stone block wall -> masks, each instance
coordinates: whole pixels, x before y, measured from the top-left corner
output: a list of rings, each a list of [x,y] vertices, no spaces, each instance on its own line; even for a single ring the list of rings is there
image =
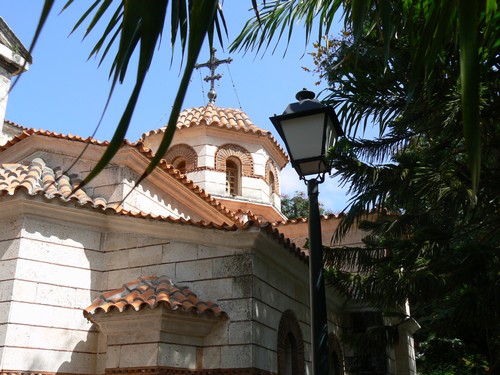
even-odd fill
[[[192,370],[211,369],[215,371],[249,371],[256,368],[265,373],[277,373],[277,347],[279,323],[284,311],[291,310],[297,317],[304,340],[305,360],[309,360],[309,326],[307,265],[274,241],[259,241],[263,234],[254,231],[255,246],[250,246],[248,241],[240,247],[228,246],[226,239],[239,234],[211,229],[193,228],[189,240],[170,240],[168,233],[172,230],[172,238],[181,238],[173,233],[181,226],[166,224],[158,237],[135,233],[133,227],[134,220],[130,220],[130,231],[102,233],[97,230],[67,223],[63,224],[27,216],[1,229],[6,241],[0,241],[2,260],[0,267],[12,276],[1,281],[1,294],[12,299],[0,302],[0,319],[7,324],[0,325],[4,339],[1,368],[6,370],[85,374],[102,374],[115,368],[183,367]],[[119,288],[124,284],[140,277],[167,275],[179,286],[188,286],[202,300],[215,301],[230,317],[216,321],[207,332],[199,335],[179,335],[152,326],[146,312],[162,313],[158,309],[135,311],[131,309],[117,315],[124,320],[113,335],[101,333],[83,317],[82,310],[103,292]],[[206,324],[188,316],[179,326],[186,329],[187,325]],[[142,316],[144,325],[136,326]],[[243,236],[249,236],[248,232],[239,232]]]
[[[203,245],[203,232],[193,236],[194,243],[190,243],[143,236],[110,233],[105,237],[106,259],[105,290],[112,290],[141,276],[154,275],[164,275],[170,277],[178,286],[187,286],[203,300],[210,300],[219,304],[229,314],[229,321],[218,324],[201,342],[188,342],[182,343],[186,351],[194,355],[195,360],[190,362],[188,368],[233,368],[250,367],[252,363],[252,347],[251,343],[252,333],[251,319],[252,271],[252,254],[246,251],[222,246],[211,246]],[[183,366],[188,364],[179,362],[180,357],[170,356],[180,344],[177,337],[167,334],[162,336],[158,344],[158,354],[154,359],[155,365],[170,366]],[[108,341],[108,355],[116,355],[111,353],[122,352],[124,345]]]
[[[1,265],[9,269],[2,273],[2,288],[5,292],[0,303],[3,312],[0,321],[4,346],[0,362],[0,369],[11,370],[80,373],[82,368],[88,369],[85,373],[95,372],[96,346],[97,334],[82,317],[82,310],[95,295],[96,287],[101,273],[102,257],[100,251],[100,233],[80,227],[59,224],[26,216],[13,222],[22,225],[22,230],[15,229],[9,234],[3,231],[3,246],[8,246],[8,251],[3,252]]]

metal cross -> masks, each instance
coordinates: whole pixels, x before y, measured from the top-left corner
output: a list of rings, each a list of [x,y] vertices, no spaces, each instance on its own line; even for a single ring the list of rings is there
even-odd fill
[[[210,70],[210,75],[207,75],[204,79],[205,83],[210,81],[210,90],[208,96],[210,102],[215,102],[217,95],[214,86],[214,81],[223,77],[219,74],[215,74],[215,71],[218,66],[222,64],[228,64],[232,62],[232,58],[228,58],[223,60],[218,60],[215,56],[216,49],[212,47],[210,54],[210,59],[205,63],[200,64],[196,64],[195,67],[197,69],[204,67],[208,67]]]

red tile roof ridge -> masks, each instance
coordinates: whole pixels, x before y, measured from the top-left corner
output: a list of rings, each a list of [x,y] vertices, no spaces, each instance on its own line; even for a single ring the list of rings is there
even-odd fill
[[[7,119],[4,119],[4,122],[10,125],[18,128],[22,130],[28,130],[28,128],[22,125]]]
[[[226,223],[218,224],[213,222],[197,221],[180,217],[167,216],[143,212],[138,210],[130,211],[132,210],[127,210],[119,206],[119,208],[114,208],[109,205],[107,207],[103,207],[103,211],[108,211],[108,213],[110,209],[112,214],[116,213],[116,214],[138,218],[154,220],[180,224],[191,225],[200,228],[215,229],[229,231],[235,231],[242,228],[242,225],[232,224]]]
[[[273,223],[272,222],[273,226],[279,226],[306,223],[308,222],[308,218],[298,218],[294,219],[290,219],[283,221],[277,221]],[[389,211],[385,208],[374,207],[369,211],[365,211],[361,214],[373,214],[378,213],[387,216],[393,216],[398,215],[398,213]],[[340,219],[348,215],[345,211],[337,214],[329,214],[321,215],[321,219],[325,220]]]
[[[11,140],[7,141],[3,146],[0,146],[0,151],[3,151],[26,138],[31,136],[36,135],[46,136],[51,138],[62,139],[79,142],[102,146],[108,146],[110,142],[108,141],[101,141],[96,139],[91,136],[85,138],[81,136],[77,135],[72,135],[71,133],[65,134],[47,130],[42,129],[28,128],[24,128],[22,132],[18,135],[14,136]],[[121,145],[125,145],[133,147],[137,146],[140,142],[132,142],[126,139],[124,139]]]
[[[228,315],[214,302],[200,300],[197,295],[185,286],[177,286],[171,279],[166,276],[142,276],[137,279],[125,284],[120,288],[106,292],[102,294],[92,302],[92,304],[83,310],[83,314],[90,322],[96,314],[105,313],[115,310],[119,312],[123,312],[131,308],[136,311],[140,311],[146,307],[153,309],[161,305],[171,310],[177,310],[182,312],[215,317],[216,318],[227,319]]]
[[[58,198],[67,203],[74,203],[81,207],[85,207],[102,210],[105,213],[109,213],[138,218],[156,220],[191,225],[201,228],[210,228],[229,231],[235,231],[241,227],[241,224],[234,224],[226,223],[218,224],[213,222],[197,221],[189,219],[146,213],[139,210],[127,210],[117,203],[108,203],[106,199],[102,197],[90,197],[83,189],[79,189],[70,194],[78,185],[79,180],[71,176],[65,175],[61,168],[57,168],[53,169],[47,166],[44,160],[40,158],[34,158],[30,163],[26,164],[17,163],[0,165],[0,196],[14,195],[19,191],[24,191],[30,196],[42,195],[46,199],[54,199]]]
[[[187,177],[187,175],[182,173],[171,164],[167,163],[166,159],[162,159],[158,166],[175,178],[193,192],[231,220],[233,222],[242,225],[243,221],[238,218],[235,212],[232,211],[227,208],[219,201],[213,197]],[[132,146],[137,148],[140,152],[150,159],[154,157],[153,151],[145,146],[143,142],[140,140]]]
[[[285,246],[291,253],[297,257],[307,265],[309,261],[309,257],[308,253],[299,247],[290,239],[278,230],[273,223],[261,223],[255,224],[252,225],[257,225],[262,230],[272,236],[279,243]]]
[[[252,221],[262,223],[266,222],[259,217],[259,216],[254,213],[249,209],[244,210],[244,209],[239,208],[235,213],[244,214],[242,215],[247,215],[247,221]]]
[[[46,136],[51,138],[64,139],[68,140],[105,146],[109,145],[109,141],[100,141],[95,139],[90,136],[86,138],[80,136],[69,134],[64,134],[46,130],[40,129],[30,128],[23,130],[21,134],[15,136],[5,144],[2,146],[0,146],[0,151],[4,151],[15,144],[31,136],[36,135]],[[131,142],[125,141],[127,143]]]
[[[282,221],[277,221],[273,223],[274,226],[283,225],[290,225],[297,224],[306,223],[309,221],[307,217],[301,217],[299,218],[293,219],[289,219]],[[320,217],[325,220],[338,219],[343,217],[347,215],[343,212],[338,214],[329,214],[321,215]]]

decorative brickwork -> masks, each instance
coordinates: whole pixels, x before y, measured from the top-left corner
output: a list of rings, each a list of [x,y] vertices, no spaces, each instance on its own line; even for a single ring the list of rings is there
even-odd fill
[[[273,193],[279,193],[279,180],[278,178],[279,174],[278,170],[273,161],[269,159],[266,163],[265,170],[266,182],[268,185],[273,187],[272,190]],[[274,181],[270,181],[270,176],[272,176]]]
[[[291,363],[291,375],[301,375],[305,374],[304,344],[303,337],[299,324],[295,315],[291,310],[286,310],[283,314],[280,321],[278,333],[278,343],[277,347],[278,359],[278,374],[289,374],[287,371],[287,363]]]
[[[232,144],[227,144],[220,146],[216,153],[215,157],[215,161],[216,169],[220,171],[226,171],[226,160],[230,157],[234,157],[240,160],[242,168],[242,175],[251,177],[253,176],[254,164],[253,159],[250,153],[244,148],[238,145]]]
[[[169,164],[173,164],[175,159],[182,158],[185,162],[185,168],[187,172],[194,170],[197,166],[197,155],[194,149],[190,146],[186,144],[178,144],[170,147],[164,157]]]

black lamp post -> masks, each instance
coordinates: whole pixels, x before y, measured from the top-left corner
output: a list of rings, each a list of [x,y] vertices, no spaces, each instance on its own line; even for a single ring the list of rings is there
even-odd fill
[[[309,245],[310,249],[309,262],[310,304],[312,359],[312,375],[325,375],[329,373],[328,358],[328,326],[327,321],[325,288],[323,274],[323,259],[321,226],[318,199],[318,184],[324,181],[325,173],[330,172],[331,167],[325,155],[329,147],[333,146],[338,136],[344,134],[333,108],[323,105],[316,99],[314,93],[305,89],[295,95],[298,102],[290,104],[282,115],[276,115],[270,119],[283,140],[290,158],[292,167],[296,170],[300,178],[304,180],[308,188],[309,208]],[[315,176],[310,179],[306,176]]]

